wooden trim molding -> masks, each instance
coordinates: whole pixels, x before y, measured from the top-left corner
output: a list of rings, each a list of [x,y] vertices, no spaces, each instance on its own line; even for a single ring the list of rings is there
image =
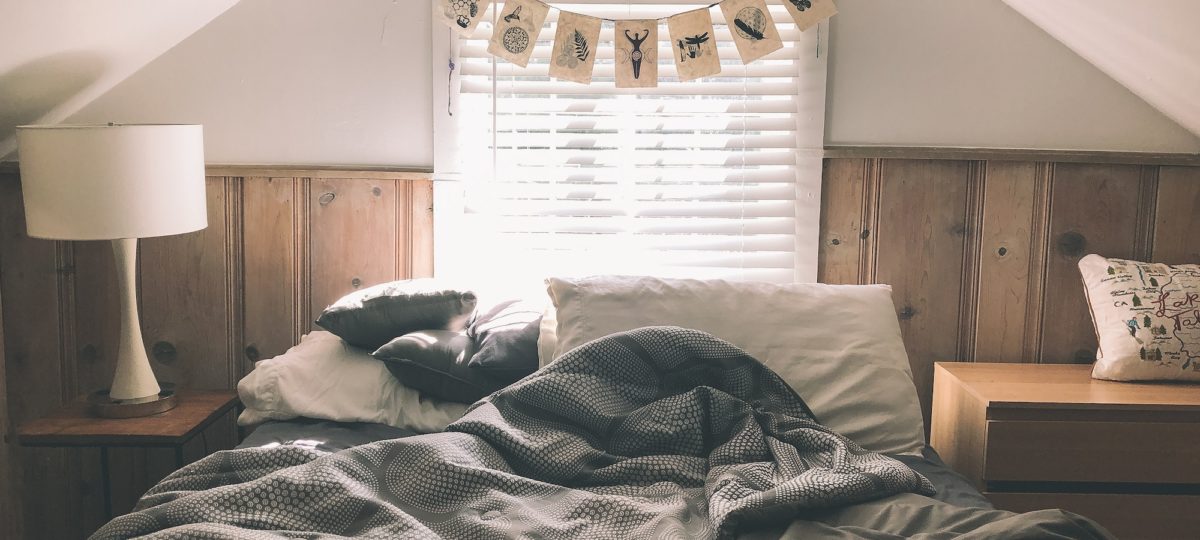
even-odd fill
[[[207,164],[205,175],[211,177],[295,177],[318,178],[410,180],[427,180],[432,178],[432,168],[419,167],[350,166],[327,166],[235,164]],[[15,174],[19,173],[19,163],[15,161],[0,161],[0,175]]]
[[[1082,150],[1046,150],[956,147],[850,146],[834,145],[825,147],[824,158],[866,159],[905,159],[1050,162],[1105,164],[1156,165],[1200,166],[1200,154],[1102,151]]]

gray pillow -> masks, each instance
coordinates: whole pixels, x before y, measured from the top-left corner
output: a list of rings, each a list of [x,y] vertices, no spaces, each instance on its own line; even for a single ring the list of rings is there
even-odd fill
[[[481,310],[466,332],[473,338],[477,351],[468,364],[473,368],[520,372],[521,377],[538,369],[538,342],[543,306],[537,303],[519,300],[510,300],[497,305],[485,313]]]
[[[374,352],[372,356],[384,362],[389,370],[403,384],[431,397],[456,402],[471,403],[521,378],[511,373],[469,368],[468,363],[475,351],[473,341],[466,333],[441,330],[415,331],[396,338]]]
[[[394,338],[418,330],[433,329],[459,331],[465,328],[476,308],[477,300],[475,292],[456,288],[435,279],[402,280],[373,286],[347,295],[325,309],[315,323],[353,345],[372,350],[384,345]]]

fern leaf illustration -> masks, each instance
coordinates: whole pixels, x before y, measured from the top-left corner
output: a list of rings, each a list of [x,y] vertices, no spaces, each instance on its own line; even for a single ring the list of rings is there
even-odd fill
[[[579,30],[575,30],[574,34],[575,54],[576,58],[581,61],[586,61],[590,54],[590,49],[586,39]]]
[[[762,32],[755,29],[746,23],[741,19],[735,19],[735,25],[752,39],[757,40],[763,40],[765,36]]]

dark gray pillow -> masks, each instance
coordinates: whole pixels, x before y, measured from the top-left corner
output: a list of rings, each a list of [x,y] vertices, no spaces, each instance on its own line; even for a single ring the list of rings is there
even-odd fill
[[[533,372],[538,368],[538,340],[541,318],[544,307],[535,303],[519,300],[510,300],[497,305],[486,313],[478,313],[467,331],[474,341],[477,351],[469,362],[470,367],[483,369],[513,371],[523,376]]]
[[[353,345],[368,349],[376,349],[398,336],[423,329],[464,330],[478,303],[475,293],[469,290],[457,289],[435,279],[402,280],[373,286],[347,295],[325,309],[315,323]]]
[[[474,352],[473,340],[463,332],[439,330],[413,332],[396,338],[374,352],[372,356],[384,362],[391,373],[405,385],[431,397],[463,403],[471,403],[521,378],[509,373],[469,368],[468,363]]]

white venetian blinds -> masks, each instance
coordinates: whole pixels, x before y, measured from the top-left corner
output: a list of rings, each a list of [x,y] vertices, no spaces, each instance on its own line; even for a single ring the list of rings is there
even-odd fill
[[[603,23],[593,83],[585,85],[548,78],[558,9],[551,10],[527,69],[487,55],[491,13],[470,37],[446,38],[456,64],[454,76],[435,77],[435,87],[446,84],[446,110],[438,110],[438,175],[459,181],[439,186],[439,251],[455,251],[458,257],[439,257],[440,273],[471,267],[542,275],[616,273],[706,278],[717,277],[785,282],[812,279],[820,180],[819,152],[824,116],[824,66],[815,28],[801,34],[781,5],[770,6],[786,47],[747,66],[740,61],[719,8],[712,8],[723,71],[717,78],[678,82],[665,20],[659,25],[659,88],[628,90],[614,88],[614,23]],[[708,4],[662,1],[652,4],[553,2],[554,7],[611,19],[656,19]]]

